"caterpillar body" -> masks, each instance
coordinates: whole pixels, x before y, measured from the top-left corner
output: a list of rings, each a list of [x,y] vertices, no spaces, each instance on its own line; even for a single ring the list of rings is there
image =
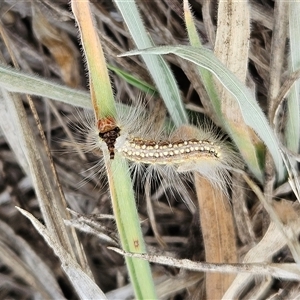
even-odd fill
[[[148,164],[170,164],[179,165],[192,160],[196,161],[202,158],[213,157],[211,158],[220,159],[219,146],[215,147],[213,142],[202,140],[193,139],[173,141],[157,141],[138,138],[131,138],[123,146],[118,149],[118,152],[122,153],[124,157],[132,161],[145,163]]]
[[[106,136],[113,136],[113,140],[104,138],[104,134],[97,132],[96,144],[109,150],[109,158],[113,159],[115,155],[119,155],[126,159],[131,163],[131,167],[135,173],[134,177],[145,178],[144,174],[136,174],[146,170],[146,174],[151,176],[155,180],[157,178],[166,180],[170,186],[180,183],[182,177],[187,178],[192,178],[191,174],[196,171],[208,179],[226,193],[226,187],[230,178],[229,171],[241,166],[241,159],[233,149],[232,145],[224,141],[223,137],[217,134],[211,125],[197,126],[184,124],[167,135],[161,125],[157,130],[154,119],[149,117],[147,111],[140,106],[129,109],[125,114],[122,110],[118,112],[116,122],[117,127],[112,129],[110,133],[105,133]]]
[[[158,122],[151,117],[144,106],[140,106],[132,107],[124,111],[123,107],[117,110],[117,117],[113,123],[109,118],[107,124],[103,124],[101,133],[99,129],[99,122],[89,115],[79,117],[81,125],[77,127],[77,132],[79,131],[86,137],[85,148],[87,152],[98,153],[102,157],[95,166],[95,175],[103,172],[103,160],[114,159],[115,155],[121,156],[129,162],[133,178],[143,181],[149,179],[156,184],[164,181],[167,187],[178,191],[186,197],[184,181],[193,181],[193,172],[197,172],[227,194],[227,187],[230,180],[230,171],[242,167],[241,159],[230,143],[226,142],[224,136],[217,134],[215,128],[208,122],[197,126],[186,124],[174,129],[167,134],[163,125],[157,126]],[[156,116],[153,112],[151,116]]]

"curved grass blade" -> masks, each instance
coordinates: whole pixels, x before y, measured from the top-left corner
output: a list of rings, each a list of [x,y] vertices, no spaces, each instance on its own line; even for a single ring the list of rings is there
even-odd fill
[[[235,122],[226,121],[222,111],[226,112],[227,110],[231,114],[231,118],[237,114],[241,115],[237,107],[235,105],[232,109],[231,99],[227,97],[221,103],[213,78],[213,74],[203,67],[199,67],[198,70],[203,84],[218,118],[224,126],[226,126],[227,130],[231,132],[231,136],[237,136],[236,143],[241,143],[242,147],[240,147],[241,154],[248,162],[249,168],[259,181],[263,181],[263,174],[260,156],[264,156],[260,152],[264,152],[264,147],[258,143],[257,139],[254,139],[255,134],[245,125],[243,126],[235,127]],[[203,47],[197,33],[196,27],[187,0],[185,0],[184,3],[185,20],[190,43],[193,47],[202,48]],[[228,104],[229,110],[224,107]],[[222,110],[221,104],[225,109]],[[239,135],[243,138],[238,138]],[[225,16],[228,17],[227,13]]]
[[[235,75],[224,66],[214,55],[210,50],[202,48],[197,48],[189,46],[184,46],[181,45],[177,46],[168,46],[156,47],[147,49],[130,51],[120,56],[125,56],[141,54],[156,54],[160,55],[165,54],[175,54],[204,68],[207,69],[215,75],[229,92],[234,96],[238,103],[245,122],[249,126],[255,131],[268,148],[273,158],[277,170],[279,182],[284,178],[284,165],[280,154],[278,142],[263,112],[247,87],[238,80]],[[232,136],[233,140],[237,139],[237,136]]]

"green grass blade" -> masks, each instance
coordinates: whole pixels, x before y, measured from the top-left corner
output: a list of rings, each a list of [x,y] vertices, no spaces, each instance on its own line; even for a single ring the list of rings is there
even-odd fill
[[[125,81],[133,86],[137,88],[144,93],[153,95],[157,94],[157,90],[151,85],[146,82],[141,80],[134,76],[118,68],[108,65],[108,69],[112,71]]]
[[[27,94],[39,96],[57,100],[61,102],[80,107],[85,108],[91,109],[92,107],[90,97],[88,93],[70,88],[61,85],[42,78],[36,75],[30,75],[21,71],[6,66],[0,63],[0,86],[1,86],[9,91],[14,92]]]
[[[68,104],[87,109],[92,109],[92,106],[90,96],[87,92],[74,89],[64,86],[36,75],[32,75],[4,65],[0,64],[0,85],[9,91],[49,98],[55,100]],[[124,79],[125,81],[141,90],[143,92],[153,94],[157,93],[157,90],[151,85],[135,77],[130,74],[112,66],[107,67],[116,73],[119,77]]]
[[[58,101],[74,106],[80,107],[89,110],[93,108],[90,96],[87,92],[74,89],[55,83],[47,79],[40,77],[37,75],[31,75],[4,65],[0,64],[0,86],[11,92],[21,93],[43,97]],[[142,90],[144,89],[151,93],[156,91],[150,84],[148,87],[147,83],[141,82],[141,84],[135,85]],[[131,109],[128,106],[121,103],[116,103],[117,106],[121,107],[125,110]],[[117,74],[122,77],[120,73]],[[131,82],[128,80],[129,84]]]
[[[203,84],[211,102],[216,113],[221,123],[223,122],[223,120],[219,98],[218,93],[213,82],[213,77],[211,73],[206,69],[202,67],[199,67],[198,69]],[[187,31],[189,38],[189,39],[191,46],[195,47],[202,48],[202,44],[200,39],[199,38],[197,31],[191,12],[189,8],[188,1],[184,1],[184,14]]]
[[[277,139],[274,134],[266,118],[261,109],[246,86],[241,83],[232,72],[229,71],[213,54],[210,50],[202,48],[203,49],[187,46],[176,46],[172,47],[166,46],[159,47],[141,50],[136,50],[128,52],[122,56],[135,55],[143,53],[156,54],[160,55],[165,54],[175,54],[204,68],[207,69],[215,75],[229,92],[233,95],[238,102],[244,119],[246,124],[254,130],[266,145],[272,155],[277,171],[279,180],[284,179],[284,167],[280,153]],[[232,138],[235,139],[234,135]]]
[[[132,184],[129,175],[127,162],[117,154],[111,164],[111,171],[108,175],[112,175],[111,180],[109,177],[109,182],[114,181],[112,186],[115,190],[116,197],[121,201],[114,201],[113,204],[117,225],[120,237],[122,233],[122,243],[123,249],[128,249],[127,252],[140,253],[147,253],[142,234],[139,226],[135,222],[139,222],[134,195],[132,188]],[[156,295],[151,274],[149,263],[141,260],[134,260],[126,258],[126,262],[137,299],[156,299]]]
[[[91,96],[97,124],[100,133],[108,132],[116,128],[115,120],[117,119],[115,104],[111,85],[109,79],[106,63],[101,44],[94,24],[90,6],[88,2],[80,2],[72,0],[72,10],[79,27],[82,41],[89,69]],[[122,247],[126,251],[131,251],[139,253],[145,253],[146,249],[140,225],[130,175],[129,168],[124,159],[116,153],[112,159],[106,144],[102,149],[109,185],[110,192],[114,214]],[[134,290],[137,299],[156,299],[156,293],[152,277],[149,262],[145,263],[134,259],[126,259],[127,268]],[[111,127],[105,131],[101,132],[99,125],[102,121],[106,125],[108,120]]]
[[[109,76],[107,70],[105,57],[100,42],[99,37],[95,29],[95,23],[91,13],[89,2],[81,3],[72,0],[71,4],[74,15],[78,25],[84,52],[85,53],[89,74],[90,87],[91,93],[91,97],[95,114],[97,120],[116,115],[116,110],[114,98]]]
[[[177,126],[188,123],[188,118],[180,97],[180,94],[175,79],[169,67],[161,56],[156,56],[142,55],[143,60],[144,60],[151,75],[160,93],[171,116],[175,125]],[[132,0],[115,0],[115,3],[122,15],[132,37],[138,48],[142,49],[154,46],[145,29],[138,10],[134,1]]]

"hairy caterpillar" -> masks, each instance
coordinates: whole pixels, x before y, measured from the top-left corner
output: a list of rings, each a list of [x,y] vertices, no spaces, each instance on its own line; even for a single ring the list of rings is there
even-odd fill
[[[206,122],[203,126],[183,125],[167,133],[162,125],[157,125],[158,122],[153,117],[149,117],[149,111],[141,105],[135,106],[125,110],[123,106],[117,110],[117,117],[115,121],[117,127],[112,130],[108,130],[104,133],[99,133],[99,124],[95,125],[95,121],[90,119],[88,123],[89,137],[89,150],[97,149],[101,149],[105,159],[113,159],[115,155],[119,155],[128,160],[131,164],[131,170],[133,170],[133,177],[142,179],[151,178],[155,181],[160,180],[167,181],[168,185],[178,190],[183,190],[182,179],[191,179],[193,172],[198,172],[224,191],[226,194],[226,187],[230,178],[229,174],[230,170],[240,167],[242,161],[230,144],[224,141],[224,137],[217,134],[214,128]],[[105,157],[105,148],[108,152],[109,156]]]

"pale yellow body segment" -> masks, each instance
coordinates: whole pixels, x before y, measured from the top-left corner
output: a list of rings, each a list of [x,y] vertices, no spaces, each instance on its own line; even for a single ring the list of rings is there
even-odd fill
[[[171,141],[158,141],[136,138],[131,138],[126,141],[117,151],[129,160],[136,162],[148,164],[155,164],[164,165],[168,164],[179,165],[194,162],[200,159],[210,158],[219,160],[221,158],[220,147],[213,144],[215,143],[205,140],[200,140],[194,139]]]

